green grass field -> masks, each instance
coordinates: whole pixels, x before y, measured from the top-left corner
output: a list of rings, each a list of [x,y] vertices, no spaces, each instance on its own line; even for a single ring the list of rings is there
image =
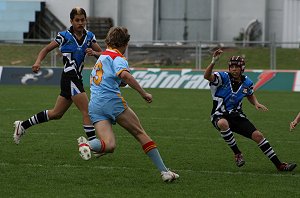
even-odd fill
[[[0,86],[1,107],[0,112],[0,197],[140,197],[237,197],[300,197],[300,167],[296,168],[294,172],[282,173],[277,171],[268,159],[261,152],[254,142],[236,135],[237,142],[245,157],[246,165],[241,168],[235,166],[231,151],[210,123],[211,98],[209,90],[157,89],[148,90],[154,95],[154,102],[150,104],[145,103],[136,92],[130,89],[123,89],[123,95],[139,116],[143,126],[151,137],[155,140],[166,165],[181,175],[179,180],[169,184],[162,182],[159,173],[138,144],[127,132],[118,126],[114,126],[117,142],[115,153],[87,161],[83,161],[78,154],[76,138],[84,134],[81,125],[81,116],[78,110],[73,106],[60,121],[53,121],[32,127],[27,132],[18,146],[13,143],[13,122],[19,119],[23,120],[44,109],[52,108],[59,92],[59,87],[37,86]],[[300,125],[293,133],[289,132],[289,123],[299,111],[299,93],[279,92],[264,92],[258,91],[256,95],[260,101],[269,108],[268,112],[257,112],[245,99],[244,108],[247,115],[266,136],[279,157],[283,161],[300,163]]]

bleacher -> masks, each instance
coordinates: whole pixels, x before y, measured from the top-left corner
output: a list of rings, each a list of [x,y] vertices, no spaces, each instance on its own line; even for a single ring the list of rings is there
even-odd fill
[[[37,1],[0,1],[0,42],[13,42],[22,43],[23,41],[23,36],[24,32],[28,32],[29,30],[29,22],[35,20],[36,11],[37,12],[41,10],[41,2]]]

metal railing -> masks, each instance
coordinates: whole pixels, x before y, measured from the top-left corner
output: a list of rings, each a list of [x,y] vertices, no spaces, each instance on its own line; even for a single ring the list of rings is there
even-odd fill
[[[211,59],[211,55],[214,50],[221,47],[226,52],[221,62],[225,64],[228,57],[232,55],[240,55],[245,56],[246,60],[247,68],[260,69],[269,69],[273,70],[280,69],[300,69],[300,62],[298,57],[300,53],[299,42],[276,42],[274,38],[272,41],[263,42],[225,41],[130,41],[126,55],[131,66],[136,67],[179,68],[188,68],[200,70],[205,68],[209,63]],[[33,64],[38,53],[52,39],[25,39],[21,41],[12,40],[0,41],[0,65],[21,65],[28,66]],[[43,62],[44,65],[53,67],[62,66],[61,55],[57,49],[51,52]],[[91,66],[96,62],[94,58],[88,57],[86,61],[86,65]],[[104,49],[105,45],[103,40],[99,40],[99,44]],[[9,53],[11,51],[14,53]]]

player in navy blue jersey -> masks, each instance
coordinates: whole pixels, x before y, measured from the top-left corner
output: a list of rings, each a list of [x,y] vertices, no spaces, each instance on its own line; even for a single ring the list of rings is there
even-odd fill
[[[205,71],[204,78],[210,82],[210,86],[213,102],[213,106],[211,114],[211,120],[214,127],[218,130],[225,141],[230,147],[234,153],[236,165],[239,167],[243,166],[245,163],[243,156],[237,145],[233,132],[237,133],[256,142],[258,146],[267,157],[269,158],[279,171],[292,171],[297,165],[294,163],[289,163],[281,162],[268,141],[258,129],[251,123],[243,112],[242,107],[242,101],[245,96],[251,104],[254,105],[257,110],[268,111],[267,107],[259,103],[259,102],[254,94],[253,87],[253,83],[247,76],[243,74],[245,69],[245,60],[240,56],[234,56],[230,58],[228,63],[229,71],[227,72],[213,72],[213,69],[220,56],[223,52],[220,48],[214,52],[212,61]]]
[[[70,17],[71,27],[65,31],[59,32],[54,40],[52,41],[40,51],[36,60],[31,70],[36,73],[39,72],[42,62],[48,53],[58,47],[62,54],[64,67],[61,77],[60,86],[61,90],[60,94],[57,98],[54,108],[52,109],[42,111],[34,115],[27,120],[23,121],[14,121],[15,126],[14,137],[15,144],[19,144],[21,138],[24,134],[26,129],[34,125],[46,122],[52,120],[60,119],[69,108],[73,102],[82,114],[83,120],[83,127],[89,140],[94,139],[95,137],[95,131],[88,114],[88,98],[83,86],[82,77],[82,72],[86,55],[98,58],[102,51],[96,40],[95,35],[91,32],[85,29],[87,18],[85,10],[82,8],[76,7],[71,10]]]

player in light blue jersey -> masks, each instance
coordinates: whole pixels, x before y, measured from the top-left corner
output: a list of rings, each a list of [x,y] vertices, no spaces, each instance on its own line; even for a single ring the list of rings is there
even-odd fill
[[[245,163],[243,156],[237,145],[236,141],[232,132],[235,132],[256,142],[264,154],[269,158],[279,171],[292,171],[297,165],[294,163],[289,163],[281,162],[268,141],[263,135],[248,119],[242,110],[242,101],[245,96],[253,106],[254,105],[257,110],[267,111],[268,109],[264,105],[260,104],[254,94],[253,87],[253,82],[245,75],[243,73],[245,69],[245,63],[244,58],[237,56],[231,57],[228,63],[229,68],[229,72],[212,72],[215,65],[223,51],[219,49],[214,52],[211,64],[206,69],[203,77],[210,82],[210,86],[213,102],[213,106],[211,114],[211,119],[212,123],[217,130],[220,131],[222,137],[230,147],[234,153],[236,165],[239,167],[243,166]]]
[[[82,114],[83,120],[83,127],[89,139],[96,138],[95,131],[88,114],[88,98],[83,87],[82,76],[82,70],[84,66],[85,55],[99,57],[102,51],[96,40],[95,35],[91,32],[85,29],[86,23],[86,13],[84,9],[76,7],[71,10],[70,15],[70,21],[72,25],[68,30],[59,32],[55,39],[40,51],[36,60],[31,70],[36,73],[39,72],[42,62],[48,53],[58,47],[62,54],[64,67],[61,78],[61,90],[60,94],[57,98],[56,103],[53,109],[42,111],[34,115],[27,120],[23,121],[15,121],[14,140],[16,144],[19,144],[21,138],[25,132],[25,130],[34,125],[46,122],[51,120],[60,119],[69,108],[73,102]]]
[[[134,111],[128,106],[126,100],[121,96],[120,86],[124,86],[127,84],[132,88],[136,90],[146,102],[151,103],[152,101],[152,95],[144,90],[130,73],[130,71],[127,60],[123,55],[127,48],[130,37],[126,28],[122,27],[113,27],[109,31],[105,40],[107,47],[106,51],[103,52],[96,63],[91,73],[91,94],[89,106],[89,114],[96,130],[97,135],[99,139],[86,142],[82,136],[79,139],[84,147],[88,144],[92,151],[99,155],[102,155],[108,153],[113,153],[116,146],[115,136],[113,132],[112,125],[117,123],[129,132],[141,145],[144,151],[150,158],[160,172],[163,181],[170,182],[178,178],[179,175],[169,170],[165,165],[160,155],[157,147],[154,141],[147,135]]]

